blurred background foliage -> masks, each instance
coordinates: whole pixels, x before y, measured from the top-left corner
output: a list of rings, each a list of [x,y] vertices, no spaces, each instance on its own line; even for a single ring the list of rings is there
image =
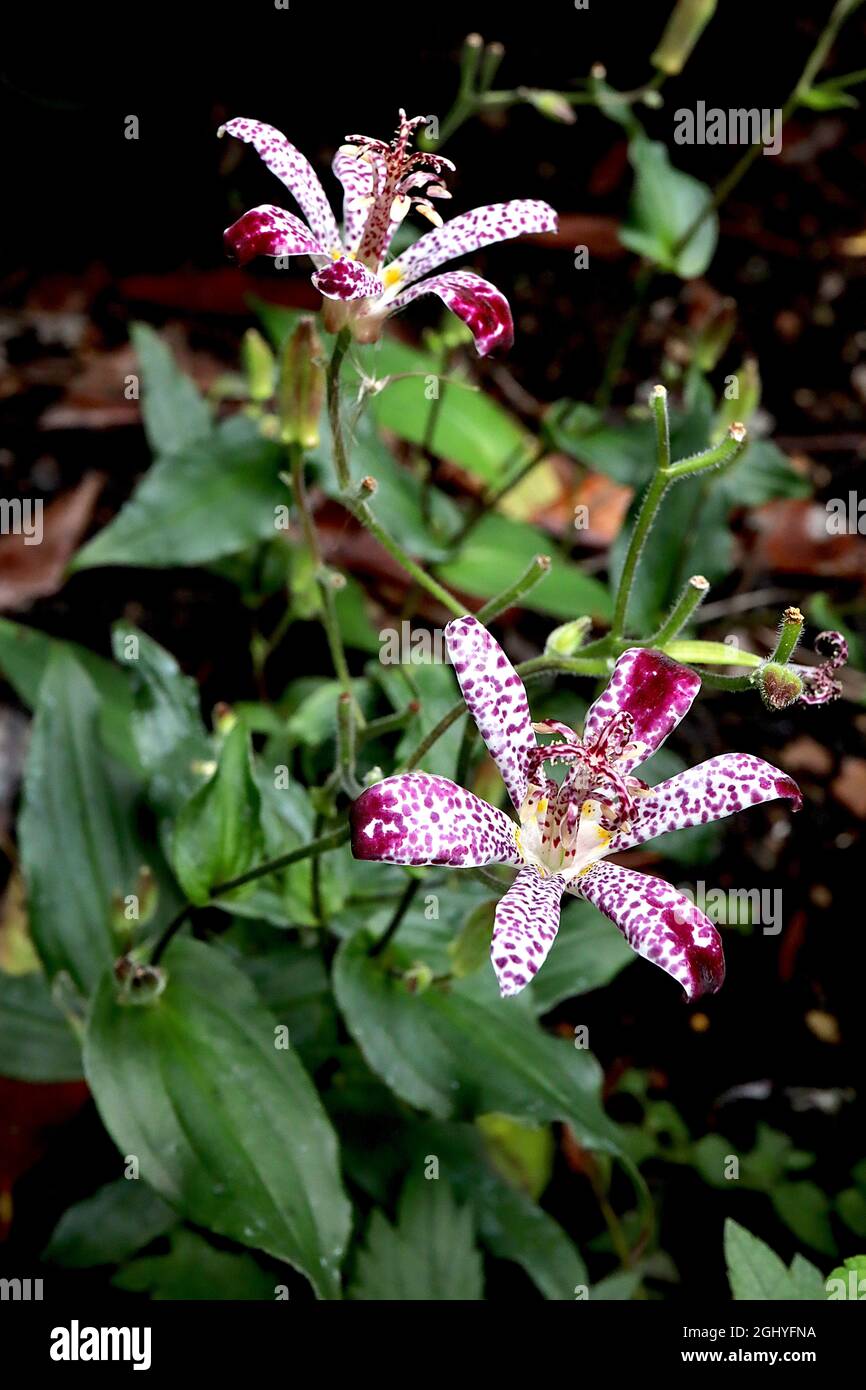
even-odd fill
[[[496,7],[452,7],[430,36],[400,19],[401,63],[378,65],[301,5],[160,52],[160,84],[146,58],[115,73],[93,55],[13,49],[1,89],[17,205],[5,242],[1,464],[6,496],[45,500],[43,545],[0,537],[1,811],[6,878],[0,934],[0,1217],[4,1273],[118,1298],[337,1297],[367,1299],[680,1298],[697,1276],[707,1297],[824,1298],[824,1276],[855,1265],[866,1240],[857,851],[866,818],[863,627],[866,542],[860,533],[828,534],[825,502],[857,491],[863,475],[866,341],[862,325],[864,129],[853,68],[865,21],[858,5],[791,4],[777,32],[743,38],[748,7],[699,5],[631,7],[615,5],[507,21]],[[648,635],[696,570],[714,586],[686,635],[763,655],[785,604],[800,603],[811,627],[843,629],[853,658],[838,705],[768,714],[755,694],[706,690],[675,738],[647,767],[651,783],[732,747],[764,755],[801,781],[807,801],[800,818],[772,805],[749,817],[670,835],[627,856],[682,885],[782,890],[783,930],[766,936],[745,911],[722,923],[729,977],[721,994],[688,1008],[587,903],[570,903],[546,968],[512,1006],[501,1005],[486,959],[496,890],[477,876],[354,863],[344,843],[210,901],[212,889],[266,859],[299,851],[334,826],[339,692],[320,618],[322,589],[298,528],[274,420],[286,340],[317,299],[302,268],[227,267],[219,233],[243,209],[279,191],[215,129],[236,113],[273,122],[323,170],[347,131],[389,132],[399,105],[438,113],[445,151],[456,163],[451,211],[518,196],[544,197],[560,211],[560,232],[471,257],[511,299],[517,337],[507,359],[478,361],[462,332],[425,301],[374,346],[352,349],[342,372],[353,477],[375,476],[374,518],[474,612],[544,553],[551,568],[495,625],[514,660],[536,657],[557,625],[584,617],[595,636],[609,624],[636,501],[655,464],[649,384],[669,387],[674,457],[701,450],[742,419],[751,441],[735,470],[678,484],[651,534],[630,610],[630,629]],[[342,508],[326,420],[307,478],[358,709],[358,774],[402,766],[455,703],[454,675],[443,664],[382,665],[380,632],[404,621],[433,636],[447,615]],[[673,112],[697,103],[788,110],[781,153],[737,169],[745,149],[674,144]],[[497,780],[458,720],[425,753],[421,765],[500,798]],[[530,687],[534,715],[579,725],[595,682],[545,676]],[[190,899],[199,910],[164,956],[170,982],[156,1007],[134,1004],[153,987],[148,950]],[[852,10],[840,39],[820,50],[822,26]],[[462,45],[471,23],[505,50]],[[110,967],[128,950],[133,966],[118,980]]]

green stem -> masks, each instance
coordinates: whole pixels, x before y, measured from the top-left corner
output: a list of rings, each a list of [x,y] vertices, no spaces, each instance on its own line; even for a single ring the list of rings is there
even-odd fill
[[[511,586],[485,603],[475,616],[479,622],[488,625],[509,608],[517,603],[547,575],[551,566],[551,557],[546,555],[536,555],[524,572]]]
[[[632,303],[611,345],[605,365],[603,376],[594,400],[595,407],[604,412],[610,405],[614,388],[625,361],[629,347],[639,324],[655,271],[651,263],[644,261],[635,280]]]
[[[349,346],[351,338],[350,331],[344,327],[337,336],[327,372],[327,398],[328,414],[331,430],[333,453],[337,476],[341,489],[346,490],[350,485],[350,475],[343,436],[341,414],[340,375],[343,361]]]
[[[355,703],[350,693],[343,691],[338,698],[337,707],[337,730],[338,764],[342,786],[348,795],[353,799],[359,795],[361,790],[356,779],[356,736]]]
[[[466,606],[423,569],[381,525],[376,519],[367,503],[353,494],[344,494],[341,498],[342,505],[353,514],[363,527],[370,532],[406,572],[424,589],[455,616],[461,617],[466,615]]]
[[[331,571],[327,570],[323,562],[314,520],[307,496],[303,475],[304,465],[303,453],[299,445],[293,444],[288,446],[293,492],[307,546],[311,556],[322,605],[322,619],[335,672],[343,692],[353,700],[351,680],[335,605]],[[359,723],[364,721],[358,709]]]
[[[729,469],[739,458],[747,446],[748,440],[747,432],[742,424],[736,423],[730,427],[727,437],[717,445],[707,450],[674,463],[665,470],[668,480],[672,482],[712,469]]]
[[[345,825],[282,856],[266,862],[247,872],[212,888],[209,895],[210,899],[214,900],[245,884],[278,871],[294,863],[310,857],[318,856],[345,843],[350,834],[349,826]],[[169,923],[158,939],[151,954],[150,964],[156,965],[163,956],[168,945],[185,921],[197,911],[209,904],[198,904],[186,903]]]
[[[368,721],[360,736],[360,741],[365,742],[405,728],[411,721],[420,707],[420,702],[412,701],[405,709],[373,720]]]
[[[801,636],[804,623],[803,615],[798,608],[790,607],[784,612],[775,649],[769,659],[772,662],[784,665],[789,661],[795,650]]]
[[[384,951],[396,934],[412,903],[421,885],[420,880],[412,877],[407,884],[389,924],[382,935],[372,947],[369,953],[370,957],[377,957]]]
[[[702,576],[697,575],[690,578],[680,598],[655,634],[645,643],[638,644],[659,648],[676,637],[705,597],[709,589],[709,582]]]
[[[340,846],[348,840],[350,833],[350,826],[343,825],[283,855],[262,864],[232,879],[216,885],[209,894],[212,899],[222,896],[248,883],[267,876],[304,859],[320,855]]]

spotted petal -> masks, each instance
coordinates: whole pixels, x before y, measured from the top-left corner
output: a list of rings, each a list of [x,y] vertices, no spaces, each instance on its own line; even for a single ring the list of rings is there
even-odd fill
[[[588,710],[582,739],[588,744],[594,743],[610,719],[621,710],[628,713],[634,723],[631,743],[618,763],[618,771],[631,771],[658,749],[688,711],[700,687],[700,678],[693,671],[660,652],[641,648],[631,648],[624,652],[617,661],[608,686]]]
[[[527,791],[529,755],[537,746],[525,690],[521,679],[495,639],[475,617],[468,616],[452,620],[445,629],[446,644],[467,706],[501,775],[514,805],[519,810]]]
[[[375,176],[371,160],[339,150],[332,161],[333,172],[343,186],[343,243],[347,251],[355,251],[359,244],[368,215],[374,188]]]
[[[635,846],[666,832],[718,820],[754,805],[779,798],[790,798],[794,803],[794,809],[799,810],[802,798],[796,783],[786,774],[758,757],[745,753],[729,753],[714,757],[661,783],[636,800],[636,808],[628,830],[618,832],[608,847],[608,853],[615,853]]]
[[[326,250],[301,219],[283,209],[273,205],[262,205],[247,212],[223,233],[226,250],[243,266],[259,254],[272,257],[306,254],[316,257],[324,257]]]
[[[219,134],[226,132],[254,147],[269,170],[277,176],[290,191],[301,208],[315,239],[330,251],[341,247],[337,224],[319,179],[306,157],[280,132],[266,124],[246,118],[234,118],[220,128]]]
[[[509,202],[493,204],[467,212],[422,236],[397,258],[390,267],[404,282],[414,282],[446,262],[486,245],[526,234],[556,230],[557,214],[548,204],[537,200],[514,200]]]
[[[512,346],[514,338],[513,320],[507,299],[495,286],[474,273],[465,271],[452,271],[428,278],[412,285],[396,296],[389,306],[389,312],[397,312],[420,296],[431,293],[437,294],[451,311],[471,329],[479,356],[485,356],[496,351],[506,351]]]
[[[330,262],[316,272],[312,278],[316,287],[326,298],[344,301],[362,298],[377,298],[382,292],[383,284],[367,267],[350,257],[341,257]]]
[[[603,861],[569,886],[570,891],[585,898],[611,919],[637,954],[658,965],[681,984],[690,1000],[718,990],[724,981],[725,969],[721,939],[713,923],[683,894],[665,881]]]
[[[491,957],[503,997],[519,993],[533,977],[549,953],[559,928],[561,899],[565,886],[564,880],[558,875],[543,877],[534,866],[525,866],[520,871],[506,894],[497,905],[491,951]]]
[[[357,859],[412,865],[480,866],[495,862],[519,864],[514,822],[505,814],[446,778],[417,772],[389,777],[365,790],[353,804],[350,815],[352,852]]]

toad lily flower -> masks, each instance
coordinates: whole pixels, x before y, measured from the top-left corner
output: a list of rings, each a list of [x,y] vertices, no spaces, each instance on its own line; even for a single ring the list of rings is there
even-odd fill
[[[781,797],[801,805],[800,791],[790,777],[753,755],[735,752],[714,757],[650,789],[633,774],[660,746],[690,708],[701,683],[696,673],[656,651],[632,647],[618,658],[609,685],[589,709],[581,737],[562,723],[532,724],[523,682],[495,640],[474,617],[463,617],[449,623],[445,637],[466,704],[506,785],[520,822],[443,777],[417,772],[392,776],[366,789],[352,807],[352,850],[357,858],[409,865],[481,866],[495,862],[522,866],[496,909],[491,955],[503,997],[522,991],[545,960],[557,933],[563,893],[585,898],[613,921],[635,952],[661,967],[683,986],[689,1000],[719,989],[724,979],[724,955],[716,927],[687,897],[663,880],[607,862],[607,856],[632,848],[664,832],[717,820],[747,807]],[[566,772],[559,784],[545,773],[545,764],[562,764]],[[536,732],[556,736],[554,742],[539,746]]]
[[[453,165],[443,157],[410,150],[413,132],[427,117],[408,118],[401,110],[399,130],[390,145],[368,137],[354,136],[335,155],[332,169],[343,187],[343,239],[327,198],[310,162],[278,131],[260,122],[237,117],[219,129],[253,146],[269,169],[287,186],[304,214],[306,221],[275,205],[262,205],[246,213],[224,233],[226,246],[242,265],[259,254],[277,257],[308,254],[316,267],[312,282],[329,302],[325,322],[333,332],[347,324],[358,341],[377,341],[384,319],[425,294],[434,293],[471,329],[479,355],[509,348],[513,341],[513,322],[508,302],[496,287],[471,271],[454,270],[428,275],[446,262],[483,246],[526,234],[555,230],[558,221],[553,208],[538,200],[515,200],[477,208],[443,224],[430,199],[450,197],[440,178]],[[412,206],[436,226],[386,265],[392,237]]]

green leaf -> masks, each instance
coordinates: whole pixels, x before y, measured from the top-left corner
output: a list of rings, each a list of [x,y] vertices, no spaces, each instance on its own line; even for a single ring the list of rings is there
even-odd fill
[[[143,373],[142,417],[149,444],[155,454],[174,454],[205,438],[212,429],[209,409],[192,380],[181,372],[171,350],[151,327],[143,323],[134,323],[130,335]]]
[[[283,460],[279,446],[261,438],[252,422],[238,415],[221,425],[212,436],[187,443],[181,452],[159,458],[143,478],[118,515],[73,557],[72,571],[112,565],[160,568],[203,565],[275,536],[276,507],[287,505],[288,495],[278,476]]]
[[[470,913],[457,937],[448,946],[452,973],[459,980],[484,967],[489,957],[496,909],[499,900],[494,898],[477,905]]]
[[[402,981],[388,972],[381,958],[369,956],[372,938],[362,930],[341,945],[335,962],[334,985],[337,1001],[349,1029],[373,1071],[401,1098],[439,1118],[495,1111],[532,1121],[566,1120],[584,1145],[612,1153],[621,1152],[617,1127],[605,1116],[600,1103],[601,1070],[592,1056],[542,1032],[524,1008],[493,998],[496,983],[476,976],[449,989],[434,987],[416,996],[408,992]]]
[[[588,902],[578,900],[564,908],[557,938],[544,967],[533,980],[530,987],[530,999],[539,1013],[547,1012],[566,999],[575,997],[608,984],[618,973],[635,959],[634,953],[614,925]]]
[[[824,1298],[824,1282],[816,1268],[801,1256],[796,1256],[789,1270],[771,1248],[729,1217],[725,1222],[724,1237],[725,1257],[732,1294],[735,1300],[785,1301],[796,1300],[816,1301]]]
[[[590,467],[609,476],[625,486],[636,487],[645,484],[652,470],[655,456],[655,435],[653,421],[648,418],[632,419],[612,423],[599,411],[586,403],[565,401],[555,402],[550,408],[546,420],[555,446]]]
[[[461,696],[450,664],[416,664],[380,665],[375,673],[395,710],[404,709],[410,701],[417,700],[421,707],[403,732],[396,749],[397,765],[410,755],[421,739],[427,735]],[[424,768],[428,772],[453,778],[462,735],[463,721],[459,718],[425,755]]]
[[[860,1238],[866,1238],[866,1195],[860,1188],[853,1187],[845,1189],[839,1193],[836,1199],[836,1204],[839,1215],[848,1227]]]
[[[386,337],[374,348],[357,351],[365,373],[380,380],[393,375],[412,372],[416,375],[389,384],[372,398],[369,409],[376,424],[419,446],[428,441],[432,454],[457,464],[485,482],[499,482],[506,467],[515,466],[534,448],[534,440],[519,422],[485,393],[452,381],[455,372],[448,371],[449,383],[441,382],[441,363],[433,356]],[[438,405],[430,396],[430,383],[437,382],[442,395]],[[431,415],[434,423],[430,433]]]
[[[313,1087],[293,1051],[278,1047],[274,1019],[259,1001],[249,981],[218,949],[180,938],[166,952],[167,987],[152,1006],[124,1007],[117,1002],[112,977],[105,975],[94,1000],[85,1047],[86,1076],[105,1126],[123,1154],[137,1155],[142,1178],[190,1221],[292,1264],[308,1277],[321,1298],[339,1298],[339,1265],[349,1233],[350,1210],[340,1185],[336,1139]]]
[[[147,855],[136,835],[137,789],[129,775],[103,752],[98,729],[100,701],[89,677],[68,650],[56,651],[41,682],[24,778],[23,805],[17,824],[32,936],[49,978],[66,969],[78,987],[88,992],[118,951],[111,930],[112,895],[131,891]]]
[[[776,1212],[798,1239],[824,1254],[833,1255],[837,1254],[837,1244],[833,1234],[830,1219],[831,1204],[829,1199],[817,1184],[810,1181],[782,1182],[773,1191],[771,1195]]]
[[[460,1201],[471,1205],[480,1239],[495,1257],[515,1262],[524,1270],[547,1300],[573,1301],[576,1287],[588,1283],[586,1266],[573,1242],[552,1217],[538,1206],[523,1188],[513,1186],[492,1165],[489,1147],[475,1125],[428,1121],[411,1127],[410,1138],[412,1171],[424,1171],[431,1156],[436,1157]]]
[[[678,245],[711,201],[711,192],[705,184],[672,166],[665,146],[639,134],[629,144],[629,159],[635,171],[635,184],[626,221],[620,231],[620,239],[625,246],[655,263],[660,268],[688,280],[703,275],[712,260],[718,240],[718,215],[711,211],[681,250]]]
[[[179,1227],[170,1234],[170,1253],[137,1259],[120,1270],[111,1281],[115,1287],[131,1292],[148,1293],[153,1300],[200,1301],[273,1300],[275,1291],[274,1277],[262,1268],[247,1252],[218,1250],[200,1234]]]
[[[841,1266],[835,1267],[827,1277],[825,1288],[828,1300],[833,1301],[841,1299],[862,1301],[866,1295],[866,1254],[846,1258]]]
[[[458,1207],[447,1183],[441,1179],[414,1179],[405,1186],[399,1204],[397,1227],[392,1227],[379,1210],[372,1211],[365,1244],[358,1257],[358,1271],[351,1297],[365,1301],[480,1301],[483,1297],[483,1272],[480,1254],[475,1246],[472,1215],[468,1207]]]
[[[133,692],[134,706],[131,718],[131,727],[140,763],[150,778],[150,797],[159,809],[169,812],[177,810],[201,784],[201,775],[192,770],[195,761],[207,761],[212,755],[211,745],[204,729],[200,713],[198,687],[193,680],[183,675],[175,659],[147,635],[128,624],[119,623],[114,625],[112,637],[115,660],[128,671]]]
[[[355,478],[370,476],[376,479],[376,491],[366,500],[376,519],[414,556],[431,562],[444,559],[448,552],[448,543],[454,536],[461,522],[461,514],[455,503],[428,481],[423,482],[405,465],[400,465],[376,433],[371,421],[363,416],[354,430],[350,442],[352,473]],[[341,491],[333,464],[330,460],[323,477],[323,486],[330,496],[339,498]]]
[[[33,710],[37,702],[41,682],[53,654],[66,651],[83,667],[101,697],[100,725],[106,749],[111,755],[137,771],[141,769],[131,734],[132,691],[127,676],[111,662],[79,645],[51,637],[40,631],[0,618],[0,671],[24,704]]]
[[[439,571],[442,581],[454,588],[485,599],[499,593],[512,584],[538,554],[549,554],[552,560],[550,571],[521,601],[526,608],[562,619],[572,619],[576,613],[588,614],[601,621],[611,617],[612,605],[606,589],[593,577],[583,573],[576,564],[556,554],[553,539],[540,529],[496,513],[488,513],[482,518],[459,556],[443,565]]]
[[[182,888],[192,902],[199,904],[208,903],[212,888],[244,873],[264,858],[264,839],[260,821],[261,797],[253,772],[249,733],[239,721],[225,738],[217,769],[211,779],[194,794],[178,814],[174,829],[172,848],[172,862]]]
[[[525,1191],[533,1200],[538,1201],[549,1183],[552,1173],[555,1148],[553,1134],[550,1125],[531,1125],[523,1124],[504,1114],[489,1114],[478,1116],[476,1123],[485,1141],[491,1164],[511,1186]]]
[[[171,1229],[178,1221],[177,1213],[142,1180],[121,1178],[100,1188],[91,1196],[75,1204],[66,1210],[53,1232],[43,1258],[66,1268],[88,1268],[103,1265],[116,1265]]]
[[[31,1082],[61,1082],[77,1080],[83,1076],[80,1045],[71,1028],[54,1004],[45,976],[38,972],[12,976],[0,971],[0,1076]]]

